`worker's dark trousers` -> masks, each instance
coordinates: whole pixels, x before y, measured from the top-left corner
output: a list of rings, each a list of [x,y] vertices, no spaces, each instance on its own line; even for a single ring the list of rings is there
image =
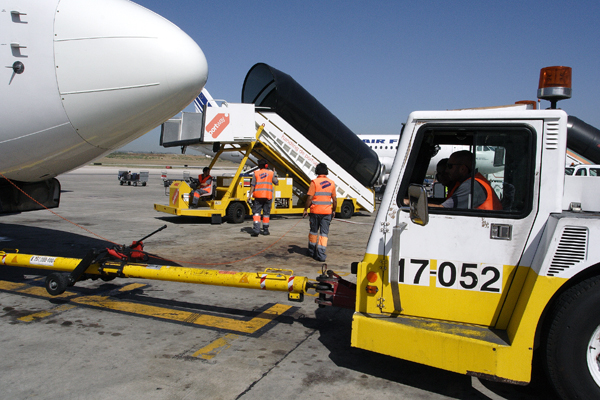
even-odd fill
[[[326,261],[326,253],[328,238],[329,228],[332,218],[332,214],[311,214],[309,216],[309,223],[310,227],[308,249],[308,255],[315,258],[318,261]]]
[[[209,195],[211,193],[203,188],[198,188],[193,191],[192,194],[191,204],[194,206],[198,206],[199,201],[201,197]]]
[[[270,214],[272,202],[272,199],[263,199],[259,198],[254,200],[252,207],[253,217],[253,232],[259,235],[261,228],[261,210],[262,212],[262,224],[263,232],[268,232],[269,230]]]

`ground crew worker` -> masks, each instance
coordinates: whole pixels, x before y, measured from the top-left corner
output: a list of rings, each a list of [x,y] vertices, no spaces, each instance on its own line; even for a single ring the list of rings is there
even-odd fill
[[[249,198],[255,198],[252,205],[253,219],[253,230],[251,236],[256,237],[261,233],[261,210],[262,212],[262,235],[270,235],[269,228],[270,214],[273,197],[273,186],[278,184],[278,178],[274,171],[267,169],[268,165],[266,159],[260,159],[258,162],[259,169],[252,174],[251,187],[249,194]]]
[[[198,187],[192,193],[192,206],[196,208],[201,197],[208,196],[212,195],[213,185],[213,178],[210,174],[210,170],[209,167],[204,167],[202,174],[198,176]]]
[[[315,171],[317,178],[311,181],[306,202],[304,207],[303,218],[307,215],[307,211],[310,207],[308,255],[315,258],[317,261],[324,262],[326,259],[326,251],[328,239],[329,227],[334,216],[337,204],[336,191],[335,183],[331,179],[327,178],[328,170],[326,164],[320,163],[316,166]]]
[[[463,150],[452,153],[446,165],[446,170],[451,181],[455,182],[454,187],[450,189],[446,200],[440,205],[445,208],[454,208],[465,209],[470,207],[469,201],[471,197],[471,178],[473,154],[467,150]],[[474,190],[472,202],[472,207],[476,209],[493,210],[502,210],[503,208],[501,203],[494,191],[490,183],[485,177],[475,170],[475,181],[473,185]]]

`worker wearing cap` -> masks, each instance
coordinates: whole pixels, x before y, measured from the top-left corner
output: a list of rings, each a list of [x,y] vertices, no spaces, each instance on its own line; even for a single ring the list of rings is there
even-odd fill
[[[253,217],[253,230],[251,236],[257,237],[261,231],[261,210],[262,212],[262,235],[269,235],[270,212],[273,199],[273,186],[278,184],[278,178],[274,171],[267,169],[268,165],[266,159],[260,159],[258,162],[259,169],[252,174],[251,187],[249,194],[249,198],[255,198],[252,205]]]
[[[331,179],[327,178],[328,170],[326,164],[320,163],[316,166],[315,171],[317,178],[311,181],[303,214],[303,218],[307,215],[307,211],[310,207],[308,255],[322,262],[326,260],[326,251],[328,239],[329,227],[335,212],[337,203],[335,183]]]

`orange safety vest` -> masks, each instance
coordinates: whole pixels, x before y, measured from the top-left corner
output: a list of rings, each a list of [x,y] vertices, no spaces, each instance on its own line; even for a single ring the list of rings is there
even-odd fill
[[[454,192],[460,185],[460,183],[458,182],[456,182],[452,189],[450,189],[446,197],[446,199],[448,199],[452,196]]]
[[[324,175],[320,175],[311,182],[311,187],[314,183],[314,192],[310,208],[310,212],[314,214],[332,214],[332,199],[335,192],[335,183]],[[311,194],[309,188],[309,195]]]
[[[484,176],[477,172],[474,179],[481,184],[484,188],[487,196],[485,201],[481,205],[477,207],[477,209],[490,210],[502,210],[503,208],[500,201],[492,188],[490,183]]]
[[[486,200],[479,206],[475,209],[492,210],[502,210],[503,208],[500,201],[492,188],[490,183],[484,176],[477,172],[475,176],[475,180],[480,183],[483,187],[486,193]],[[456,189],[462,184],[457,182],[447,195],[447,199],[451,197]]]
[[[202,178],[202,174],[198,176],[199,182],[198,188],[200,188],[206,191],[210,194],[212,194],[212,184],[207,184],[208,181],[212,179],[212,176],[211,175],[205,176],[207,177]]]
[[[255,198],[259,199],[260,198],[269,200],[273,198],[273,180],[274,172],[270,170],[266,169],[261,169],[254,172],[255,178],[255,182],[256,182],[253,194]]]

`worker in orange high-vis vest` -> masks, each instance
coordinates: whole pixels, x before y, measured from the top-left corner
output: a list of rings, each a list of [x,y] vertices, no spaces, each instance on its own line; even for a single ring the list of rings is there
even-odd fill
[[[334,182],[327,177],[328,169],[325,163],[320,163],[316,166],[315,171],[317,178],[311,181],[306,202],[304,207],[303,218],[307,216],[307,211],[310,207],[308,255],[321,262],[326,261],[326,251],[330,224],[334,216],[337,204],[336,191],[336,186]]]
[[[273,199],[274,185],[278,185],[278,178],[274,171],[267,169],[268,165],[266,159],[260,159],[258,162],[259,169],[252,174],[251,187],[249,197],[255,199],[252,205],[253,217],[253,229],[251,236],[257,237],[261,232],[261,210],[262,212],[262,235],[269,235],[270,212]]]
[[[193,207],[197,207],[201,197],[208,197],[212,195],[213,185],[213,178],[210,174],[210,167],[204,167],[202,174],[198,176],[198,187],[192,193],[192,200],[190,205]]]
[[[472,170],[473,154],[467,150],[461,150],[451,154],[446,165],[446,171],[450,181],[455,182],[453,187],[449,188],[447,199],[440,205],[445,208],[466,209],[471,207],[471,200],[473,209],[490,210],[503,210],[502,204],[491,186],[490,182],[482,175],[478,172]],[[474,176],[475,182],[471,181],[471,172],[475,172]],[[471,194],[471,187],[473,187],[473,194]]]

